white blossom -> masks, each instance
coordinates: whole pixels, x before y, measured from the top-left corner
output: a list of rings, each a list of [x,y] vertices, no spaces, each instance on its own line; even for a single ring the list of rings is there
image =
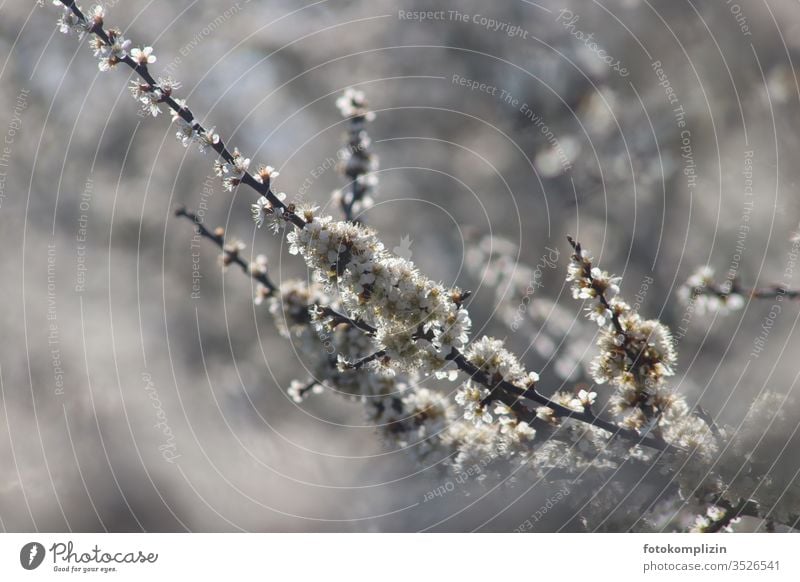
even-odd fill
[[[154,63],[157,59],[153,52],[153,48],[149,46],[141,48],[134,48],[130,50],[130,55],[132,59],[140,65],[146,65]]]
[[[220,143],[220,136],[215,131],[215,127],[212,127],[201,132],[197,135],[196,142],[201,152],[204,154],[209,147],[213,148]]]
[[[123,37],[122,33],[114,29],[107,30],[108,43],[98,37],[93,38],[92,45],[93,51],[95,55],[99,60],[98,66],[101,71],[107,71],[116,67],[116,65],[127,57],[131,42]]]
[[[340,111],[343,117],[363,116],[369,121],[374,118],[374,114],[368,110],[365,96],[363,92],[352,88],[347,88],[342,96],[337,99],[336,104]]]
[[[723,315],[740,310],[745,306],[745,297],[732,289],[732,283],[728,281],[721,285],[717,285],[714,280],[714,270],[708,266],[702,266],[695,271],[678,290],[678,297],[683,303],[692,305],[693,311],[699,315],[719,313]]]
[[[571,406],[582,410],[583,408],[590,407],[594,404],[597,396],[597,393],[593,391],[590,392],[584,389],[580,389],[576,397],[571,402]]]
[[[58,27],[60,32],[64,34],[76,34],[80,40],[88,32],[88,28],[85,22],[79,18],[71,9],[65,6],[59,1],[56,3],[62,7],[62,14],[58,21]]]
[[[266,165],[268,166],[260,166],[256,172],[254,178],[257,182],[268,185],[276,178],[280,175],[272,166]]]
[[[478,426],[484,423],[488,424],[492,422],[492,416],[485,401],[489,396],[489,390],[485,388],[476,387],[472,382],[467,382],[458,390],[455,401],[464,408],[464,418]]]
[[[177,126],[176,137],[181,144],[185,147],[187,147],[196,139],[196,132],[193,124],[185,119],[180,113],[185,110],[185,101],[178,99],[176,102],[180,108],[180,110],[171,110],[172,122]]]

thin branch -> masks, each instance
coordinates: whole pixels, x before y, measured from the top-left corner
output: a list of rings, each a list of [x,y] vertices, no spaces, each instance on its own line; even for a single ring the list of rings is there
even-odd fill
[[[764,287],[750,288],[743,287],[736,278],[728,285],[722,283],[710,282],[707,284],[691,288],[692,297],[704,295],[714,297],[725,300],[732,295],[739,295],[746,298],[759,299],[775,299],[780,297],[784,297],[792,300],[796,300],[800,299],[800,289],[790,289],[779,284],[768,285]]]
[[[359,319],[353,319],[348,316],[338,312],[327,306],[322,307],[318,306],[323,316],[331,318],[334,325],[346,324],[359,329],[369,335],[373,335],[377,332],[376,328]]]
[[[372,160],[372,155],[365,146],[364,137],[361,133],[365,131],[365,125],[367,120],[365,115],[354,115],[348,121],[348,140],[346,147],[350,156],[343,174],[351,181],[344,187],[349,189],[349,196],[342,195],[340,203],[345,219],[349,221],[359,221],[354,215],[354,205],[363,199],[369,190],[363,177],[369,173]]]
[[[195,225],[197,234],[213,242],[223,253],[227,263],[233,263],[238,265],[244,273],[248,274],[253,279],[262,284],[270,293],[274,293],[277,289],[276,285],[271,281],[266,272],[262,271],[255,271],[251,268],[250,264],[243,259],[237,250],[230,250],[225,248],[225,237],[224,232],[221,228],[216,232],[211,232],[194,213],[182,206],[175,209],[175,217],[184,217],[192,221]]]
[[[386,350],[379,350],[354,362],[346,364],[346,368],[356,370],[360,369],[364,366],[371,362],[382,358],[386,356]]]
[[[474,380],[492,390],[500,386],[507,394],[520,396],[553,410],[556,417],[563,418],[569,418],[595,426],[610,433],[612,437],[620,437],[640,445],[659,450],[680,450],[679,448],[668,444],[662,439],[650,436],[643,436],[635,431],[623,428],[597,417],[591,410],[586,408],[582,411],[576,411],[552,400],[537,391],[534,387],[524,388],[519,387],[505,380],[495,382],[457,350],[453,349],[448,358],[454,362],[460,370],[466,373]]]
[[[612,322],[618,334],[625,335],[625,331],[620,322],[617,314],[611,307],[610,303],[602,290],[597,290],[598,298],[604,308],[608,310],[612,315]],[[583,261],[581,244],[572,237],[568,235],[567,238],[574,251],[576,260]],[[591,272],[591,267],[588,263],[584,270],[585,277],[593,284],[595,280]]]
[[[171,96],[170,91],[165,91],[149,72],[147,65],[135,61],[127,55],[119,61],[131,68],[153,90],[158,90],[163,94],[160,101],[164,103],[199,134],[206,134],[206,129],[199,122],[195,121],[194,115],[188,107],[183,107]],[[255,190],[258,194],[267,198],[273,207],[281,209],[286,219],[297,227],[302,228],[306,223],[301,217],[294,213],[293,208],[282,201],[272,192],[269,181],[260,182],[249,172],[245,171],[240,181]],[[84,24],[89,32],[95,35],[106,45],[112,44],[108,34],[101,23],[90,23],[80,9],[73,0],[60,0],[62,4],[69,8]],[[230,163],[234,162],[234,157],[221,138],[209,144],[226,162]]]
[[[468,360],[464,354],[453,348],[448,357],[460,370],[485,387],[492,390],[492,395],[520,413],[520,397],[552,409],[555,415],[560,418],[569,418],[590,424],[607,431],[614,437],[621,437],[647,447],[659,450],[679,449],[659,438],[639,435],[636,431],[625,429],[598,417],[588,407],[579,412],[551,400],[531,387],[524,389],[504,380],[495,382]],[[373,336],[377,330],[373,327],[326,307],[323,312],[338,322],[352,325]],[[529,423],[536,417],[535,413],[525,410],[524,417]],[[417,339],[430,339],[420,335]]]

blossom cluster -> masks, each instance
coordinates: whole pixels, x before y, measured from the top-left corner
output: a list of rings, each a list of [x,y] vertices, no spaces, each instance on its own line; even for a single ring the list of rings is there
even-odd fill
[[[365,129],[366,122],[374,120],[374,113],[369,110],[364,93],[349,87],[337,101],[337,105],[343,117],[348,120],[346,145],[338,151],[339,170],[347,180],[347,184],[342,188],[334,191],[332,197],[334,203],[340,206],[345,217],[352,220],[374,205],[373,195],[379,179],[375,174],[378,168],[378,158],[370,149],[371,141]]]
[[[601,329],[597,344],[599,351],[590,368],[594,380],[599,384],[609,383],[615,389],[610,398],[610,407],[622,427],[653,435],[695,456],[695,460],[710,461],[717,450],[718,444],[711,427],[703,419],[692,413],[684,397],[668,386],[666,379],[673,375],[677,358],[672,337],[668,329],[659,320],[646,320],[619,297],[619,279],[593,266],[591,256],[578,244],[574,244],[575,249],[568,272],[574,297],[589,300],[590,305],[585,309]]]
[[[536,372],[527,372],[515,356],[505,348],[503,341],[484,336],[471,344],[465,355],[468,361],[494,385],[502,381],[524,388],[532,386],[540,379]],[[491,423],[492,417],[488,408],[488,402],[490,398],[490,391],[470,379],[462,386],[456,397],[456,401],[464,407],[466,420],[472,420],[478,426],[483,423]],[[503,414],[507,416],[512,414],[506,405],[502,405]]]
[[[693,311],[699,315],[719,313],[723,315],[735,311],[742,309],[745,303],[745,297],[735,289],[731,283],[717,284],[714,279],[714,270],[708,266],[701,266],[692,274],[678,290],[678,297],[684,304],[693,304]]]
[[[471,324],[469,315],[460,302],[461,292],[457,289],[448,289],[422,275],[412,262],[388,252],[373,230],[363,225],[317,215],[315,207],[306,206],[298,211],[306,222],[305,226],[288,233],[289,253],[301,255],[318,281],[336,289],[348,314],[365,322],[376,330],[374,337],[375,349],[384,353],[385,357],[370,363],[373,367],[390,373],[401,371],[428,374],[442,370],[453,348],[459,350],[466,345]]]
[[[729,533],[734,531],[731,526],[736,524],[741,521],[741,517],[735,517],[729,520],[727,518],[727,510],[721,507],[714,505],[709,505],[705,513],[697,516],[689,529],[690,533],[707,533],[715,530]],[[727,522],[723,526],[722,522]]]

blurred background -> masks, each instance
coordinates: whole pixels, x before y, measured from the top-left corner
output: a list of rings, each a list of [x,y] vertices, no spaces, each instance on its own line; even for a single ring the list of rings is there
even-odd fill
[[[505,337],[550,392],[589,382],[583,364],[593,355],[593,335],[563,282],[568,258],[567,233],[578,237],[604,268],[623,276],[622,293],[648,317],[660,317],[676,334],[680,365],[673,384],[724,423],[736,425],[762,389],[796,391],[799,303],[783,302],[760,354],[752,354],[773,302],[754,302],[727,317],[702,317],[677,300],[677,288],[700,265],[711,264],[723,278],[731,270],[745,286],[781,283],[800,288],[800,273],[790,254],[800,215],[797,118],[800,94],[794,63],[800,58],[800,13],[796,2],[580,1],[421,2],[143,0],[111,3],[107,19],[137,45],[153,45],[158,60],[151,70],[175,77],[194,114],[254,160],[280,169],[276,188],[326,207],[342,179],[326,161],[337,156],[345,128],[334,101],[348,85],[364,91],[377,115],[369,130],[381,165],[376,205],[366,216],[389,248],[404,244],[419,267],[433,278],[474,291],[470,308],[475,332]],[[166,118],[142,118],[128,92],[129,70],[100,73],[88,45],[57,33],[58,8],[29,2],[0,3],[0,279],[3,340],[0,352],[0,526],[7,531],[507,531],[515,529],[553,494],[542,482],[493,487],[472,478],[428,502],[424,498],[453,478],[382,446],[358,405],[324,393],[297,406],[284,393],[292,379],[304,376],[302,356],[276,334],[269,315],[252,304],[253,286],[238,270],[222,270],[214,247],[192,245],[192,225],[171,215],[176,204],[204,210],[204,221],[245,241],[248,253],[268,254],[273,280],[306,275],[278,238],[250,220],[251,192],[225,192],[212,174],[213,157],[180,147]],[[534,272],[538,284],[516,330],[508,325]],[[534,529],[557,530],[572,514],[557,508]]]

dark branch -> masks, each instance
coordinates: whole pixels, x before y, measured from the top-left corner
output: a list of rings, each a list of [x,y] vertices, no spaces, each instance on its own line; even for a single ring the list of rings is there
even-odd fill
[[[127,54],[121,61],[133,70],[145,82],[154,90],[159,89],[163,95],[162,101],[200,134],[204,133],[206,130],[199,122],[195,121],[194,116],[188,107],[181,107],[168,91],[164,91],[150,73],[146,64],[136,62]],[[258,194],[267,198],[273,207],[282,209],[287,220],[299,228],[305,227],[306,222],[273,193],[268,182],[262,183],[256,180],[250,172],[245,172],[240,181],[255,190]],[[90,26],[88,20],[73,0],[59,0],[66,6],[85,24],[90,32],[95,35],[107,45],[112,44],[108,35],[102,24],[94,24]],[[216,142],[209,145],[228,163],[233,163],[233,156],[221,138]]]
[[[586,408],[582,411],[576,411],[553,401],[537,391],[534,387],[522,388],[504,380],[494,381],[476,366],[469,361],[463,354],[454,349],[448,357],[452,360],[460,370],[466,373],[474,380],[493,391],[499,387],[507,394],[525,398],[543,406],[549,407],[557,418],[568,418],[587,423],[609,432],[612,437],[621,437],[640,445],[659,450],[669,449],[680,450],[660,439],[650,436],[642,436],[632,430],[623,428],[597,417],[590,409]]]
[[[602,291],[598,290],[598,298],[604,308],[608,310],[612,315],[612,322],[617,333],[625,336],[625,332],[616,313],[611,307],[609,302]],[[583,262],[583,258],[581,253],[582,249],[581,244],[570,236],[568,234],[567,238],[574,251],[574,256],[576,260]],[[587,264],[584,270],[584,274],[587,279],[594,284],[594,279],[591,272],[591,265]]]
[[[249,263],[244,260],[237,251],[231,251],[225,248],[225,239],[224,232],[221,228],[216,232],[211,232],[194,213],[188,210],[184,207],[178,207],[175,211],[175,217],[185,217],[193,222],[199,235],[211,241],[222,251],[227,263],[233,263],[238,265],[244,273],[248,274],[251,278],[262,284],[270,293],[274,293],[277,288],[265,272],[257,271],[252,270]]]
[[[378,359],[380,359],[386,356],[386,350],[379,350],[361,359],[351,363],[346,364],[346,368],[356,370],[360,369],[367,364]]]
[[[376,328],[359,319],[354,319],[341,313],[340,313],[329,307],[318,307],[323,316],[331,318],[333,325],[346,324],[359,329],[369,335],[373,335],[377,332]]]

